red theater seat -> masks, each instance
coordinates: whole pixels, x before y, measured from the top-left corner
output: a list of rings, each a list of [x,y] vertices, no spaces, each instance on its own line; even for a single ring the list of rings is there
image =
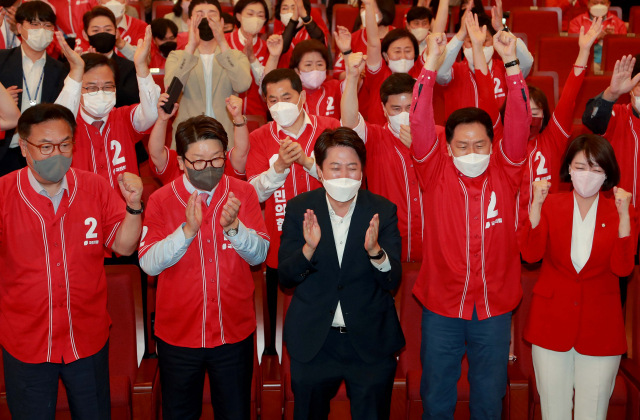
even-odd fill
[[[158,1],[153,1],[152,6],[152,19],[161,18],[167,14],[173,12],[174,1],[156,0]]]
[[[527,7],[536,6],[536,0],[503,0],[502,4],[503,6],[503,11],[506,12],[512,11],[514,8],[521,7]]]
[[[393,23],[393,26],[404,29],[406,26],[406,15],[410,9],[412,5],[400,5],[396,4],[395,9],[396,7],[395,19]]]
[[[555,71],[558,75],[560,93],[573,66],[579,53],[578,34],[569,34],[568,36],[548,35],[544,35],[539,38],[538,49],[535,58],[535,71],[541,71],[546,72],[551,71]],[[593,52],[592,48],[587,66],[589,68],[592,66]]]
[[[352,31],[355,22],[361,10],[357,7],[351,6],[347,4],[334,4],[332,14],[331,31],[332,35],[336,30],[337,26],[342,26],[346,27],[350,31]],[[334,52],[338,51],[337,46],[334,45]]]
[[[135,8],[138,12],[138,19],[145,21],[145,15],[144,6],[141,1],[132,0],[127,2],[127,6],[128,5]]]
[[[601,70],[606,71],[613,71],[615,66],[616,61],[621,59],[625,55],[631,54],[635,55],[640,53],[640,33],[636,34],[616,35],[609,35],[604,37],[604,42],[602,52]]]
[[[632,6],[630,10],[629,17],[629,25],[628,32],[631,33],[640,34],[640,6]]]
[[[558,87],[558,76],[556,72],[534,72],[527,77],[526,80],[527,84],[541,89],[546,95],[550,110],[550,112],[553,112],[557,103],[559,98]]]
[[[596,96],[605,90],[610,85],[611,79],[611,75],[607,75],[603,76],[585,76],[582,87],[576,98],[576,104],[574,112],[574,119],[581,120],[583,114],[588,100]],[[617,102],[619,104],[627,104],[630,100],[630,96],[627,94],[620,96]]]
[[[509,27],[513,32],[526,33],[528,38],[529,45],[529,49],[533,55],[539,49],[538,42],[541,35],[546,34],[559,34],[561,27],[561,9],[556,7],[533,8],[523,7],[517,7],[510,10]],[[502,7],[506,10],[506,5]]]

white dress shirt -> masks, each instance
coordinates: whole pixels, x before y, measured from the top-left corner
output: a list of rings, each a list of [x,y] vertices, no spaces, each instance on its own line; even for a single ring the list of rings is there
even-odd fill
[[[35,191],[39,194],[44,196],[50,199],[53,205],[54,213],[56,213],[64,195],[64,190],[69,191],[66,174],[63,178],[61,182],[59,190],[51,197],[49,194],[44,188],[36,179],[32,173],[32,169],[28,167],[28,177],[30,184]]]
[[[213,103],[212,92],[212,75],[214,60],[214,54],[201,54],[200,58],[202,62],[204,73],[206,104],[205,115],[212,118],[215,118],[215,115],[212,104]]]
[[[366,139],[366,125],[365,121],[359,112],[358,116],[359,120],[358,125],[353,129],[363,141],[366,145],[367,140]],[[396,133],[391,127],[387,122],[387,125],[389,130],[395,137],[399,139],[400,138],[399,133]]]
[[[29,96],[37,104],[41,103],[44,80],[43,73],[46,60],[46,51],[42,51],[42,56],[34,62],[26,55],[23,48],[21,48],[22,58],[22,69],[24,77],[21,98],[21,114],[31,107]],[[12,138],[10,145],[11,148],[18,147],[19,136],[17,130],[16,131]]]
[[[347,240],[350,225],[357,199],[357,193],[352,202],[346,215],[343,217],[338,216],[333,209],[327,195],[326,197],[332,228],[339,264],[341,267],[341,264]],[[340,301],[338,303],[332,324],[333,327],[346,327],[341,308]],[[375,260],[371,260],[372,265],[381,272],[386,272],[390,271],[391,267],[388,257],[379,265]]]
[[[251,180],[250,182],[254,187],[257,193],[260,203],[264,202],[277,190],[285,183],[287,177],[290,172],[290,168],[286,168],[282,174],[275,172],[274,164],[277,159],[274,158],[269,169]],[[303,110],[304,116],[304,121],[302,126],[299,131],[295,134],[282,127],[276,123],[277,127],[277,132],[282,131],[291,138],[296,140],[302,135],[308,124],[311,124],[311,120],[307,113]],[[317,168],[316,164],[314,163],[311,169],[304,168],[305,171],[314,178],[318,179]]]
[[[455,35],[446,45],[445,53],[445,57],[440,67],[437,72],[436,82],[441,85],[446,85],[453,79],[453,72],[452,67],[455,62],[458,55],[464,44],[463,41],[459,41]],[[519,66],[524,77],[527,77],[533,64],[533,57],[522,40],[517,37],[516,46],[516,57],[520,62]],[[488,65],[489,71],[492,68],[493,60],[491,60]],[[473,66],[470,64],[471,70],[474,70]]]
[[[155,83],[150,73],[146,78],[137,77],[140,96],[140,103],[134,112],[133,121],[134,128],[139,132],[145,131],[154,125],[158,117],[157,105],[160,94],[160,89]],[[72,111],[75,117],[80,109],[80,114],[85,121],[90,124],[97,120],[87,115],[80,105],[80,101],[82,94],[82,85],[68,76],[65,80],[63,88],[55,103],[66,107]],[[108,115],[100,119],[106,123]],[[106,124],[103,124],[100,130],[102,132]]]
[[[594,235],[599,194],[592,204],[583,221],[577,201],[574,194],[574,206],[571,245],[571,259],[576,272],[580,272],[589,259],[592,248],[593,239]]]
[[[185,238],[183,228],[186,223],[184,223],[171,234],[151,247],[147,252],[140,260],[140,267],[149,275],[155,276],[159,274],[164,270],[176,264],[186,252],[191,243],[195,237],[189,238]],[[227,236],[223,231],[225,238],[230,242],[232,247],[245,261],[251,265],[257,265],[262,263],[266,258],[269,246],[269,242],[257,234],[254,229],[249,229],[239,220],[238,233],[232,237]],[[196,189],[188,180],[184,174],[183,179],[184,185],[188,192],[193,193]],[[207,194],[207,205],[211,204],[211,199],[217,187],[210,191],[206,191],[196,190],[201,194]]]

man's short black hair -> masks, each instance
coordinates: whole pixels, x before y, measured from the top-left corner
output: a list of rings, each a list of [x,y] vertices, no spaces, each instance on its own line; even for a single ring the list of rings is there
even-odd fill
[[[15,16],[16,23],[23,24],[24,21],[31,22],[37,19],[42,22],[48,22],[54,25],[56,24],[56,15],[51,6],[47,3],[37,0],[33,0],[21,4],[17,9]]]
[[[301,80],[299,76],[294,70],[290,69],[284,69],[276,69],[270,72],[263,78],[261,86],[262,92],[265,97],[267,94],[267,85],[277,83],[284,80],[289,80],[293,89],[299,93],[303,92],[302,91],[302,84]]]
[[[383,82],[380,88],[380,97],[383,104],[386,104],[390,96],[406,93],[412,94],[415,82],[415,79],[406,73],[393,73]]]
[[[175,4],[173,6],[172,10],[176,18],[177,17],[181,17],[183,12],[182,5],[182,1],[184,0],[177,0]]]
[[[405,38],[409,39],[413,45],[414,49],[414,62],[420,57],[419,50],[419,45],[417,40],[413,34],[409,31],[405,29],[401,28],[397,28],[388,32],[386,36],[383,39],[381,45],[381,52],[387,53],[392,43]]]
[[[231,24],[235,27],[239,27],[239,24],[235,18],[235,17],[228,13],[224,12],[223,11],[220,15],[225,25],[226,24]]]
[[[192,15],[194,8],[198,5],[203,4],[207,4],[214,5],[217,9],[219,13],[222,13],[222,10],[220,4],[218,0],[192,0],[189,6],[188,11],[188,17],[190,18]]]
[[[448,118],[445,125],[445,134],[447,143],[451,143],[454,135],[455,129],[458,125],[467,124],[479,123],[485,127],[486,133],[490,140],[493,141],[493,126],[491,118],[487,112],[479,108],[471,107],[459,109],[453,112]]]
[[[87,12],[83,16],[83,24],[85,32],[88,32],[89,27],[92,20],[97,17],[103,16],[109,19],[113,24],[115,29],[117,29],[116,18],[112,11],[106,7],[102,6],[95,6],[93,9]]]
[[[406,22],[409,23],[414,20],[420,20],[427,19],[431,23],[433,16],[432,11],[425,7],[413,7],[406,13]]]
[[[177,25],[173,21],[163,18],[156,18],[151,22],[151,26],[152,36],[161,40],[163,40],[167,34],[167,30],[170,30],[174,37],[177,37],[179,31]]]
[[[497,33],[492,24],[491,19],[487,14],[478,14],[478,20],[479,26],[481,29],[483,25],[487,27],[487,31],[492,37]]]
[[[571,182],[571,176],[569,172],[569,168],[576,154],[583,151],[588,162],[596,162],[605,172],[606,178],[601,188],[604,191],[608,191],[618,184],[620,180],[620,171],[613,148],[609,142],[599,135],[589,133],[580,135],[571,141],[565,153],[564,159],[560,169],[560,179],[564,182]]]
[[[28,139],[31,133],[31,128],[35,125],[50,121],[54,121],[58,120],[66,122],[69,126],[72,132],[72,137],[75,133],[76,127],[76,120],[72,112],[67,108],[61,105],[46,103],[43,103],[32,106],[23,112],[18,121],[17,130],[21,139]]]
[[[242,13],[245,8],[249,5],[254,4],[258,4],[262,5],[265,13],[265,18],[268,19],[269,17],[269,10],[265,0],[240,0],[234,5],[233,12],[234,16]]]
[[[177,155],[184,158],[190,144],[203,140],[218,140],[222,145],[225,152],[228,146],[228,136],[222,124],[215,119],[204,115],[199,115],[188,119],[180,123],[177,128],[175,137],[176,143],[176,149]]]
[[[379,10],[381,14],[381,21],[377,24],[380,26],[387,26],[392,25],[395,19],[396,8],[395,5],[394,0],[375,0]],[[354,32],[361,28],[362,22],[360,14],[358,14],[352,32]],[[361,0],[359,0],[358,4],[358,8],[360,8],[362,3]]]
[[[114,78],[114,82],[117,84],[119,74],[118,67],[115,61],[101,54],[95,53],[87,53],[82,55],[82,58],[85,64],[84,67],[84,72],[86,73],[94,68],[102,66],[106,66],[110,68],[113,73]]]
[[[280,10],[283,2],[283,0],[277,0],[275,6],[274,16],[276,20],[281,20],[281,14]],[[311,5],[309,0],[303,0],[303,4],[308,16],[312,15],[311,14]]]
[[[333,147],[349,147],[354,149],[359,158],[362,168],[364,168],[366,163],[366,148],[364,142],[353,129],[345,127],[341,127],[334,129],[325,129],[320,135],[316,141],[314,148],[314,155],[318,166],[322,168],[323,163],[326,158],[328,150]]]
[[[312,52],[318,52],[323,58],[327,67],[329,64],[328,48],[321,42],[315,39],[307,39],[309,40],[302,41],[297,44],[293,50],[290,61],[289,66],[290,69],[294,69],[298,67],[303,58],[305,54]]]

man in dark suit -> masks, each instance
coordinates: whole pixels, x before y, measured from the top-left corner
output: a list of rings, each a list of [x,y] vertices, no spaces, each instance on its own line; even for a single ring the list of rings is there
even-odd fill
[[[395,205],[386,199],[360,188],[366,157],[365,144],[352,129],[339,128],[321,133],[314,148],[319,178],[325,187],[296,196],[287,203],[279,256],[278,276],[282,286],[296,289],[284,323],[284,336],[291,359],[291,379],[295,400],[294,419],[327,419],[330,409],[330,401],[344,379],[351,404],[351,413],[354,420],[388,419],[396,362],[394,355],[405,343],[390,291],[399,285],[402,270],[400,262],[401,244]]]
[[[69,71],[64,65],[47,54],[46,49],[51,42],[56,23],[56,16],[51,6],[41,1],[32,1],[21,4],[16,11],[16,26],[23,42],[20,47],[0,51],[0,81],[9,91],[21,112],[38,103],[54,103],[63,87],[64,81]],[[21,153],[18,143],[18,136],[16,130],[9,130],[0,142],[0,177],[27,165]]]

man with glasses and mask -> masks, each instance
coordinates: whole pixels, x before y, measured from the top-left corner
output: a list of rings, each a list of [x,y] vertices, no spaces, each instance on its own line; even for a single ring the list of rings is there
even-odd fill
[[[315,162],[313,158],[313,150],[316,140],[325,129],[333,129],[340,126],[340,121],[332,117],[309,115],[304,109],[306,98],[301,79],[293,69],[277,69],[268,73],[262,80],[262,91],[274,121],[259,128],[249,135],[250,147],[246,165],[246,174],[249,181],[256,189],[260,202],[265,202],[265,218],[271,241],[271,245],[266,264],[267,294],[271,328],[271,344],[270,351],[274,351],[278,274],[278,251],[287,201],[297,195],[320,187]]]
[[[144,41],[140,41],[134,58],[140,94],[140,104],[136,105],[114,108],[116,100],[116,83],[117,71],[113,61],[100,54],[88,53],[80,57],[66,45],[62,46],[64,53],[72,61],[77,60],[84,61],[84,71],[80,79],[69,77],[65,82],[65,87],[58,102],[70,109],[77,117],[78,129],[75,137],[77,152],[72,167],[94,172],[107,179],[113,188],[117,188],[117,179],[120,173],[127,172],[138,174],[138,170],[135,149],[135,142],[140,141],[151,129],[158,117],[157,105],[161,90],[154,82],[149,70],[147,63],[151,42],[151,30],[148,26]]]
[[[47,3],[40,1],[30,1],[19,6],[15,15],[17,29],[22,41],[21,45],[11,49],[0,51],[0,81],[7,89],[20,110],[24,112],[30,107],[40,103],[53,103],[60,93],[63,87],[63,82],[68,73],[63,64],[53,58],[46,53],[46,49],[52,43],[56,22],[56,16],[52,8]],[[19,137],[16,131],[12,130],[7,132],[4,140],[0,140],[0,176],[7,174],[26,165],[25,161],[19,150]]]
[[[234,50],[228,45],[223,29],[223,23],[220,17],[221,8],[218,0],[192,0],[188,8],[189,22],[188,42],[183,50],[177,50],[170,53],[165,64],[165,86],[169,87],[174,77],[178,78],[184,86],[177,115],[173,127],[174,138],[178,124],[193,116],[204,114],[219,121],[229,136],[229,146],[233,147],[233,125],[226,109],[226,98],[249,90],[252,80],[249,59],[240,51]]]
[[[65,387],[73,418],[110,419],[109,364],[109,316],[107,312],[107,286],[103,260],[105,247],[123,256],[135,252],[142,228],[142,181],[137,175],[126,172],[117,175],[118,193],[101,177],[91,172],[70,168],[74,155],[75,116],[67,108],[54,104],[38,104],[26,110],[17,122],[21,151],[29,166],[0,178],[0,267],[0,342],[3,348],[4,375],[9,409],[14,420],[55,419],[59,377]]]
[[[156,307],[155,333],[157,337],[162,395],[163,418],[169,420],[201,417],[205,371],[209,374],[211,398],[216,418],[250,419],[253,360],[253,333],[256,327],[253,295],[254,289],[250,266],[261,264],[266,258],[269,240],[256,192],[250,184],[225,175],[227,136],[221,124],[213,118],[201,115],[179,123],[176,134],[176,146],[179,164],[184,174],[153,194],[149,201],[139,251],[141,268],[149,275],[159,276]]]

